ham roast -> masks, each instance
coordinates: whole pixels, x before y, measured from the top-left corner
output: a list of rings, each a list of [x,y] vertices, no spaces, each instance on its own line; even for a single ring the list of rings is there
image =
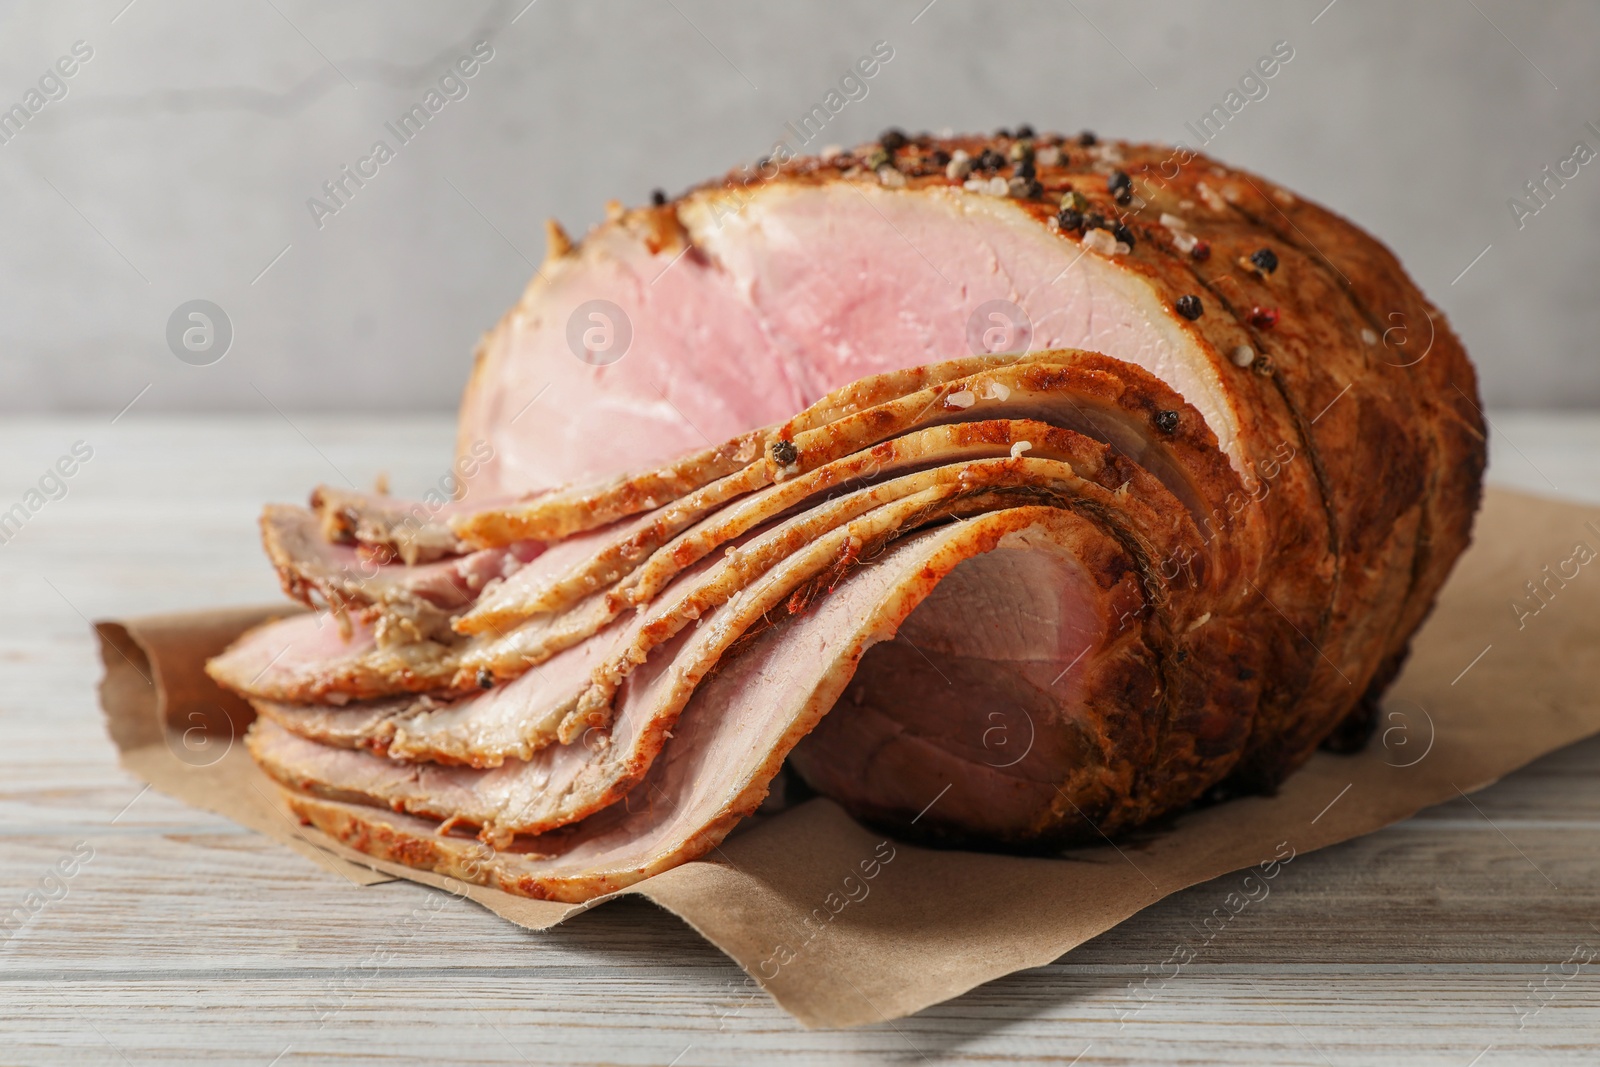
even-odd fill
[[[481,344],[460,413],[457,499],[413,502],[322,487],[306,508],[268,507],[262,535],[286,593],[316,610],[257,627],[209,665],[211,674],[258,708],[248,747],[302,819],[363,852],[536,897],[585,901],[704,854],[763,804],[781,767],[862,819],[910,839],[951,846],[1046,851],[1119,834],[1195,804],[1272,788],[1322,744],[1357,745],[1471,530],[1486,453],[1474,375],[1456,338],[1385,248],[1350,223],[1271,183],[1180,149],[1059,137],[933,138],[892,132],[853,151],[764,162],[645,209],[620,208],[575,245],[552,223],[550,255],[523,297]]]

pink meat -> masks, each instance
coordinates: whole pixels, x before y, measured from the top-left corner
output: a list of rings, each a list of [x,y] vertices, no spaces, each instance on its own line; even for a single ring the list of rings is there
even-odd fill
[[[1234,403],[1195,336],[1145,279],[1052,233],[1007,199],[955,195],[903,195],[844,183],[763,186],[738,207],[716,191],[693,194],[676,207],[696,245],[674,265],[675,245],[652,252],[647,241],[624,226],[607,226],[551,265],[486,343],[462,406],[461,441],[487,439],[496,450],[471,492],[507,495],[639,468],[783,418],[826,393],[863,377],[983,350],[987,301],[1002,301],[1019,307],[1028,327],[1011,335],[1013,350],[1082,347],[1148,368],[1199,409],[1237,466]],[[634,331],[629,354],[608,366],[593,367],[571,354],[563,321],[583,300],[607,298],[623,309]],[[548,386],[536,404],[513,422],[517,409]]]
[[[459,440],[464,453],[471,441],[484,441],[494,451],[468,489],[468,501],[602,478],[717,444],[750,429],[787,418],[815,397],[803,393],[765,335],[762,322],[735,282],[701,254],[676,242],[654,247],[654,236],[610,226],[593,234],[577,252],[546,262],[529,291],[480,350],[474,389],[464,398]],[[569,343],[569,329],[581,341],[585,331],[619,330],[625,323],[632,336],[625,353],[613,363],[580,358]],[[623,313],[612,322],[588,317],[592,301],[608,301]]]
[[[1064,769],[1093,762],[1085,738],[1099,728],[1082,701],[1082,678],[1112,621],[1096,615],[1093,582],[1074,559],[1030,544],[999,549],[961,563],[903,623],[896,639],[870,648],[839,704],[792,752],[792,765],[816,788],[866,817],[908,824],[927,808],[916,827],[925,833],[952,826],[979,840],[1024,839],[1041,813],[1056,803]]]

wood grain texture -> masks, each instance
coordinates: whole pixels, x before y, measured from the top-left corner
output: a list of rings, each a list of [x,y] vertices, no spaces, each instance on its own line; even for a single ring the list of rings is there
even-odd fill
[[[1009,977],[908,1019],[853,1031],[802,1031],[731,964],[678,920],[639,900],[612,903],[545,934],[530,934],[460,900],[430,911],[427,888],[398,882],[358,890],[262,837],[143,789],[118,768],[94,699],[98,670],[87,618],[274,599],[275,583],[255,544],[254,517],[262,500],[300,500],[316,481],[367,483],[387,469],[398,492],[420,492],[447,470],[451,424],[444,418],[366,422],[315,417],[145,421],[48,420],[0,426],[0,511],[10,506],[77,439],[91,444],[95,457],[0,552],[0,793],[0,917],[21,902],[80,841],[95,851],[59,893],[0,947],[0,1063],[543,1063],[964,1062],[1422,1064],[1593,1063],[1600,1040],[1600,962],[1561,969],[1577,947],[1600,951],[1600,739],[1554,754],[1471,799],[1443,805],[1382,833],[1300,858],[1171,981],[1141,1002],[1128,988],[1156,971],[1233,887],[1228,876],[1175,895],[1049,966]],[[1526,488],[1600,501],[1600,417],[1496,417],[1495,477]]]

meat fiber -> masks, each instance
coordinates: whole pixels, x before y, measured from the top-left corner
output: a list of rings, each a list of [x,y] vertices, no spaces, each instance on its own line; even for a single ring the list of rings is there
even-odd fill
[[[473,463],[463,498],[442,508],[319,490],[310,512],[269,511],[265,539],[290,593],[353,618],[348,634],[326,616],[300,616],[253,630],[209,668],[262,712],[249,746],[302,818],[362,850],[531,895],[582,901],[704,853],[759,803],[784,759],[816,789],[891,832],[947,844],[1045,849],[1116,834],[1223,790],[1271,789],[1338,727],[1367,719],[1470,534],[1485,456],[1472,369],[1447,326],[1381,245],[1349,223],[1257,177],[1161,147],[1064,138],[896,138],[829,158],[780,160],[760,175],[740,171],[651,209],[618,210],[576,246],[559,239],[536,281],[481,345],[461,409],[459,463]],[[378,554],[388,562],[377,581],[348,582],[348,566]]]

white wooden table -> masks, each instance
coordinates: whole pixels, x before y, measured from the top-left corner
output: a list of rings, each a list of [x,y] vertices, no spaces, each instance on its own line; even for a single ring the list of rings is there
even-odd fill
[[[1124,1026],[1128,986],[1215,904],[1216,883],[1179,893],[1050,966],[1013,976],[894,1024],[851,1031],[804,1031],[763,998],[730,1015],[747,989],[740,971],[676,919],[642,902],[613,903],[546,934],[531,934],[459,900],[425,922],[402,925],[425,891],[402,882],[358,890],[265,838],[147,791],[119,769],[100,723],[89,618],[272,600],[277,588],[255,544],[254,517],[263,500],[301,500],[313,483],[391,474],[396,492],[418,492],[447,471],[452,426],[446,418],[371,420],[269,416],[149,421],[135,415],[18,422],[0,426],[0,512],[15,502],[79,439],[94,455],[0,552],[0,920],[33,889],[57,896],[0,947],[0,1063],[530,1063],[978,1062],[1387,1064],[1401,1061],[1444,1065],[1600,1062],[1600,962],[1577,964],[1600,949],[1600,738],[1551,756],[1472,799],[1443,805],[1389,830],[1297,860],[1265,902]],[[1495,478],[1525,487],[1600,502],[1600,417],[1508,415],[1496,418]],[[63,885],[43,880],[75,846],[94,855]]]

